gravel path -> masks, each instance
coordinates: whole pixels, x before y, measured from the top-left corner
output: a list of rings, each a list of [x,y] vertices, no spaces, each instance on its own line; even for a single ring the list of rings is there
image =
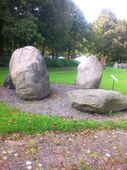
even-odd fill
[[[67,95],[67,91],[71,90],[76,89],[76,86],[74,85],[58,85],[52,84],[51,87],[52,93],[49,97],[42,100],[34,101],[27,101],[23,100],[16,94],[15,90],[10,90],[6,88],[2,87],[0,87],[0,100],[5,101],[11,105],[22,110],[23,111],[27,112],[45,114],[52,115],[56,115],[73,118],[78,119],[93,119],[97,120],[112,119],[123,119],[127,118],[127,112],[122,112],[118,114],[113,115],[113,116],[102,115],[95,113],[97,114],[87,113],[81,112],[73,108],[72,108]]]
[[[39,134],[35,136],[22,136],[19,134],[14,134],[10,136],[4,137],[6,136],[0,138],[0,170],[25,170],[29,169],[36,170],[127,170],[127,131],[123,130],[108,130],[89,131],[87,130],[81,133],[73,133],[47,132],[43,134]]]

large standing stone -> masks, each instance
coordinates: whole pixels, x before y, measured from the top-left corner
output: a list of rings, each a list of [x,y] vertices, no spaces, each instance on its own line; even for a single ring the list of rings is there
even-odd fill
[[[15,86],[14,85],[10,74],[9,73],[4,81],[3,86],[8,88],[11,89],[15,89]]]
[[[30,46],[26,46],[26,47],[15,50],[13,54],[12,55],[9,66],[10,68],[10,73],[14,84],[16,88],[17,93],[19,94],[21,98],[28,100],[39,99],[43,98],[49,95],[50,93],[50,87],[49,82],[47,69],[45,63],[44,58],[41,54],[39,50],[34,47]]]
[[[110,90],[98,89],[89,89],[87,90],[73,90],[69,92],[68,93],[70,100],[71,103],[73,107],[81,111],[87,111],[99,113],[106,113],[112,111],[118,111],[123,110],[127,108],[127,97],[118,92]]]
[[[103,67],[99,60],[94,56],[89,56],[85,61],[79,64],[78,68],[78,72],[76,80],[76,86],[77,84],[80,88],[85,89],[94,89],[99,88],[100,83],[103,71]]]

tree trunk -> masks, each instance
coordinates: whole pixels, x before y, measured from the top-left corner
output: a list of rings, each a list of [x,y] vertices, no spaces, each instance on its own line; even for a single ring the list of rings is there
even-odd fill
[[[52,49],[52,58],[55,58],[54,51],[54,49]]]
[[[70,59],[71,51],[68,47],[68,51],[67,60],[69,60]]]
[[[45,53],[45,45],[46,45],[44,40],[42,50],[42,54],[44,57]]]
[[[2,56],[4,51],[4,38],[2,34],[4,23],[2,19],[0,21],[0,56]]]

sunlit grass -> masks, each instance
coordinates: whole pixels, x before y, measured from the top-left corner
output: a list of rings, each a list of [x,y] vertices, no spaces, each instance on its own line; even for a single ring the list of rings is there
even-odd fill
[[[119,80],[115,82],[114,90],[119,91],[125,94],[127,94],[127,86],[126,88],[127,80],[127,69],[121,69],[111,68],[109,67],[105,69],[103,75],[100,87],[106,89],[112,89],[113,81],[111,77],[111,75],[113,75]]]
[[[121,93],[127,94],[127,69],[119,69],[108,67],[104,70],[104,71],[101,82],[100,87],[101,88],[108,89],[112,89],[112,84],[113,84],[111,76],[112,73],[118,80],[118,82],[115,82],[115,90],[118,91],[123,92]],[[77,73],[77,68],[75,67],[67,67],[63,68],[52,68],[48,69],[50,80],[51,83],[53,83],[60,84],[58,83],[65,84],[75,84],[75,81]],[[2,85],[5,78],[8,72],[8,68],[0,68],[0,85]]]
[[[108,89],[112,89],[113,82],[111,76],[112,75],[113,75],[118,79],[118,83],[117,80],[115,83],[114,90],[119,91],[125,94],[127,94],[127,69],[117,69],[109,67],[108,67],[105,69],[104,70],[100,86],[100,88]],[[60,69],[62,68],[56,69],[50,69],[49,72],[50,77],[50,81],[54,83],[73,84],[75,83],[75,81],[77,73],[77,68],[75,67],[73,67],[69,69],[68,68]]]
[[[0,102],[0,135],[13,133],[32,134],[39,133],[47,131],[54,131],[73,132],[82,131],[86,129],[92,129],[90,130],[99,129],[112,129],[116,128],[127,129],[127,120],[115,121],[104,121],[84,120],[77,120],[59,117],[57,116],[51,116],[36,114],[25,113],[20,111],[20,110],[13,108],[6,104],[2,102]]]

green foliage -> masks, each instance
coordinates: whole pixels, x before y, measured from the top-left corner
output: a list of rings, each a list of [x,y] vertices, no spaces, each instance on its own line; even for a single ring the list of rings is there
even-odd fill
[[[10,54],[16,49],[28,45],[33,45],[39,48],[44,55],[45,52],[49,54],[51,53],[56,56],[69,53],[69,55],[74,54],[77,50],[80,51],[83,47],[84,40],[87,34],[87,23],[82,13],[73,2],[72,0],[42,0],[33,0],[29,1],[25,0],[13,1],[9,0],[5,1],[1,0],[0,3],[0,40],[1,38],[0,47],[0,57],[6,52]]]
[[[51,116],[36,114],[24,113],[17,109],[13,108],[2,102],[0,102],[0,135],[14,133],[33,134],[37,133],[41,133],[45,131],[57,131],[72,132],[83,131],[86,129],[109,129],[120,128],[127,129],[127,120],[115,121],[104,121],[84,120],[77,120],[65,118],[63,118],[56,116]]]
[[[105,54],[110,58],[110,61],[118,61],[125,62],[127,59],[127,21],[123,20],[118,20],[114,14],[109,10],[103,10],[101,14],[93,24],[88,24],[81,10],[74,4],[72,0],[30,0],[32,1],[22,0],[15,1],[7,0],[1,0],[0,5],[0,56],[6,56],[5,53],[9,55],[16,49],[27,45],[31,45],[35,46],[41,50],[43,54],[57,56],[65,55],[69,58],[82,53],[93,53],[99,56],[99,57]],[[63,65],[61,61],[59,62],[55,61],[56,65]],[[1,64],[3,67],[3,58]]]
[[[43,55],[47,46],[51,52],[53,55],[57,55],[63,53],[61,52],[65,52],[65,44],[67,40],[69,31],[71,26],[71,19],[70,4],[73,2],[70,0],[52,0],[50,1],[44,0],[41,4],[39,8],[40,12],[40,16],[38,16],[39,20],[39,23],[40,31],[42,35],[45,39],[43,46]]]
[[[113,31],[114,31],[114,33],[112,41],[112,48],[110,54],[112,56],[112,60],[115,61],[125,62],[127,59],[127,21],[123,20],[122,22],[122,20],[118,20],[115,28]]]
[[[108,62],[107,66],[109,67],[113,67],[114,63],[113,61],[111,62],[112,61]]]
[[[47,67],[65,67],[70,66],[68,67],[73,66],[77,66],[78,64],[76,61],[72,60],[61,59],[55,58],[53,59],[45,58],[46,63]]]
[[[102,12],[96,21],[93,23],[92,28],[94,33],[92,45],[93,49],[91,51],[95,53],[100,55],[104,55],[104,54],[108,56],[110,60],[114,61],[118,61],[125,62],[127,59],[127,21],[123,20],[118,20],[114,14],[111,11],[107,10],[103,10]]]
[[[68,34],[67,47],[68,57],[68,59],[71,54],[72,56],[79,52],[84,52],[84,48],[85,48],[88,37],[88,27],[89,29],[88,25],[87,21],[86,21],[82,12],[75,4],[72,4],[71,8],[71,12],[72,22],[71,27]]]
[[[112,39],[115,26],[117,22],[117,20],[115,16],[111,11],[107,10],[103,10],[100,15],[97,19],[93,24],[93,30],[96,36],[95,39],[95,51],[96,53],[100,53],[102,55],[104,54],[109,55],[110,50],[111,52]]]
[[[5,26],[3,29],[4,39],[5,37],[5,42],[6,44],[10,43],[11,44],[12,42],[12,38],[14,41],[14,48],[20,47],[28,45],[33,45],[38,47],[42,45],[43,41],[43,39],[40,33],[38,33],[38,28],[36,22],[37,24],[37,19],[33,17],[26,17],[28,18],[14,19],[16,20],[12,22],[10,26],[6,25]]]
[[[8,67],[9,65],[10,58],[8,54],[7,56],[1,56],[0,59],[0,67]]]

